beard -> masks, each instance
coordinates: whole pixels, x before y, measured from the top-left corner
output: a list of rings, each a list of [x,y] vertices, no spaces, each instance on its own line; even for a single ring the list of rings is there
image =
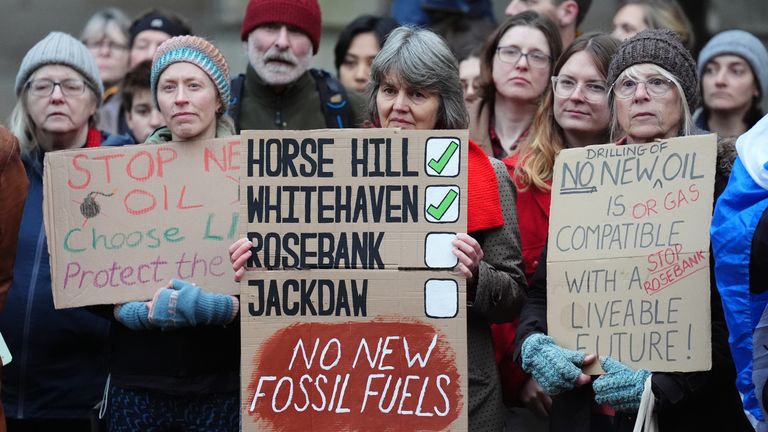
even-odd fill
[[[268,51],[264,52],[254,48],[248,50],[248,54],[249,62],[260,78],[269,85],[284,85],[289,84],[297,80],[302,74],[308,70],[310,61],[313,53],[310,49],[304,57],[296,57],[290,50],[286,51],[281,51],[272,46]]]

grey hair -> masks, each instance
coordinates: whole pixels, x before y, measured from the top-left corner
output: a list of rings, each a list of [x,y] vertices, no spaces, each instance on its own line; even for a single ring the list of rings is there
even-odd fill
[[[677,77],[665,69],[655,64],[640,64],[629,67],[622,72],[612,84],[611,88],[622,79],[626,77],[635,80],[639,80],[639,67],[644,66],[652,73],[657,73],[672,81],[681,100],[681,113],[682,124],[679,129],[679,136],[687,136],[695,134],[695,126],[685,94]],[[625,133],[618,122],[618,118],[615,107],[615,92],[612,91],[612,97],[609,98],[610,120],[610,139],[613,143]]]
[[[382,82],[391,74],[412,89],[421,90],[437,95],[440,101],[436,118],[435,129],[467,129],[469,122],[469,116],[463,98],[463,93],[459,76],[457,60],[442,38],[430,30],[409,26],[402,26],[392,31],[371,66],[371,77],[367,91],[367,110],[370,121],[377,125],[379,118],[377,103],[377,93]]]
[[[113,36],[113,32],[116,31],[124,38],[127,46],[129,39],[129,29],[131,22],[127,15],[119,9],[113,7],[109,7],[96,12],[87,22],[81,34],[80,40],[85,43],[91,39],[99,40],[106,36]]]
[[[38,151],[45,150],[40,148],[40,144],[38,140],[38,127],[33,121],[29,113],[27,103],[27,86],[24,86],[22,92],[19,96],[13,109],[8,121],[8,129],[19,141],[22,156],[29,156]],[[99,111],[97,109],[93,115],[89,117],[88,122],[89,127],[96,127],[99,120]],[[96,105],[98,107],[98,98],[90,86],[86,86]]]

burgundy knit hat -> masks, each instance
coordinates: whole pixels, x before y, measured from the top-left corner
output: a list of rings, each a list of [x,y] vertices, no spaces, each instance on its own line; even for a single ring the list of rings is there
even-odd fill
[[[252,30],[261,25],[269,23],[277,23],[295,27],[299,29],[307,35],[312,42],[314,53],[318,53],[321,31],[321,11],[317,0],[250,0],[243,21],[241,31],[241,40],[245,41]]]

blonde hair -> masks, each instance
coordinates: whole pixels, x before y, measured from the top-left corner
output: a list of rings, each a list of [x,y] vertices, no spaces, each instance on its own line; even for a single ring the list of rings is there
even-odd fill
[[[675,0],[626,0],[619,9],[629,4],[634,4],[639,6],[643,11],[643,21],[649,29],[667,28],[678,34],[685,47],[690,50],[693,49],[695,40],[693,29],[685,13],[679,3]]]

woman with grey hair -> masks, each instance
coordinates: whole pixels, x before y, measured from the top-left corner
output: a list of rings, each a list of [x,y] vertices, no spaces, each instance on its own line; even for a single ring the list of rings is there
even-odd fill
[[[634,370],[609,356],[599,358],[604,374],[595,379],[583,372],[580,367],[599,361],[596,355],[562,348],[547,334],[547,266],[539,266],[529,289],[529,300],[522,313],[516,343],[523,368],[535,378],[548,394],[554,395],[551,416],[550,430],[577,431],[611,430],[620,431],[632,430],[639,409],[645,382],[650,379],[659,431],[750,430],[735,385],[735,373],[728,343],[728,336],[720,295],[712,278],[710,291],[712,366],[710,371],[681,373],[658,373],[645,369]],[[610,64],[607,83],[612,83],[609,99],[614,123],[612,132],[617,144],[640,144],[659,139],[695,134],[690,113],[700,97],[695,62],[676,34],[668,29],[645,30],[622,43]],[[720,142],[718,150],[715,192],[717,196],[727,180],[734,155],[733,143]],[[611,420],[601,414],[598,405],[610,405],[616,412]],[[546,263],[546,249],[540,261]]]
[[[522,262],[513,186],[504,164],[497,160],[488,158],[480,147],[470,140],[468,144],[468,233],[458,233],[453,242],[453,253],[458,257],[458,265],[453,269],[467,278],[467,326],[469,398],[468,402],[469,430],[498,431],[503,427],[505,411],[491,337],[490,324],[515,320],[525,299],[525,278],[522,271]],[[372,126],[420,130],[447,129],[463,129],[467,127],[468,119],[458,72],[458,63],[441,37],[428,30],[411,27],[399,27],[393,31],[373,62],[368,97],[368,114]],[[244,264],[251,255],[252,244],[245,238],[229,247],[237,281],[244,275]]]
[[[129,31],[130,21],[124,12],[116,8],[106,8],[97,12],[88,20],[81,34],[81,41],[85,44],[96,61],[102,83],[105,89],[102,106],[100,110],[100,119],[99,128],[112,134],[119,133],[119,111],[122,100],[120,92],[122,81],[129,69]]]
[[[459,262],[455,270],[467,278],[467,332],[469,379],[469,430],[501,430],[505,415],[500,382],[494,356],[490,324],[511,321],[517,317],[525,299],[526,282],[522,270],[522,259],[513,186],[504,164],[496,159],[489,159],[478,145],[470,140],[468,162],[468,233],[457,233],[453,251]],[[401,27],[393,31],[372,64],[371,81],[368,98],[368,110],[371,122],[381,127],[396,127],[406,129],[465,129],[469,123],[459,77],[457,61],[443,40],[429,30],[407,27]]]
[[[6,308],[0,318],[0,331],[15,357],[13,362],[3,367],[3,402],[5,406],[9,430],[52,431],[88,431],[90,410],[99,401],[106,379],[106,341],[110,323],[84,310],[75,308],[55,310],[53,306],[46,234],[43,225],[43,156],[50,151],[100,146],[104,135],[95,127],[103,89],[97,65],[84,45],[68,34],[52,32],[30,49],[22,60],[16,79],[15,89],[18,100],[11,117],[10,128],[19,141],[29,184],[28,196],[24,207],[16,254],[13,285],[8,294]]]
[[[367,109],[372,123],[381,127],[400,127],[406,129],[466,129],[469,121],[468,113],[463,102],[463,92],[459,82],[458,88],[453,81],[458,77],[458,67],[456,59],[441,37],[432,32],[411,27],[400,27],[391,33],[387,42],[375,58],[371,68],[371,77],[367,99]],[[434,115],[434,124],[430,125],[414,118],[414,122],[406,121],[400,116],[387,116],[382,119],[377,100],[392,95],[395,85],[406,85],[416,93],[410,95],[417,103],[428,94],[439,95],[440,102],[435,113],[432,109],[427,110],[427,114]],[[421,109],[412,115],[422,120]],[[416,106],[420,108],[425,104],[420,103]]]

